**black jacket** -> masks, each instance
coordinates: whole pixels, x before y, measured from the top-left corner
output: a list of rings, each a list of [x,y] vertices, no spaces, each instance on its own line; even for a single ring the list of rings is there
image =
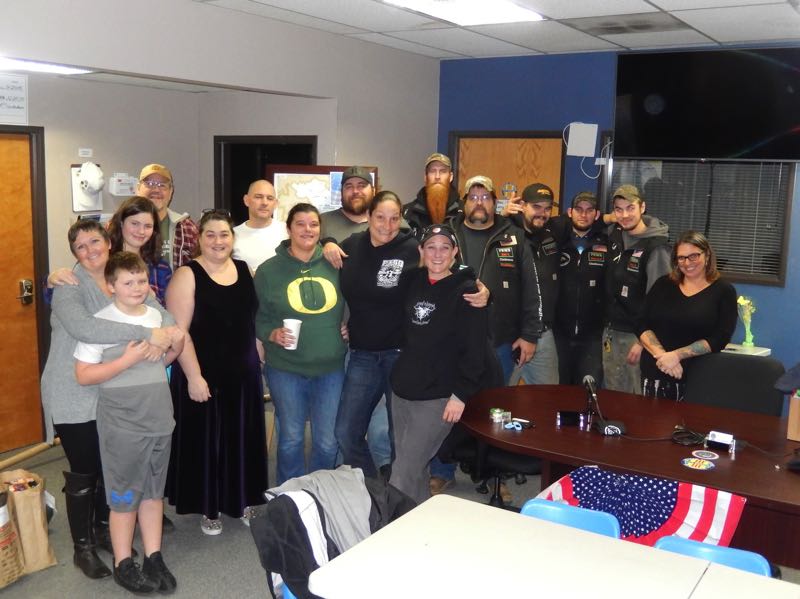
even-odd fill
[[[424,228],[432,224],[432,222],[428,211],[426,199],[426,188],[422,187],[413,201],[405,205],[403,209],[402,215],[411,230],[415,235],[419,239]],[[448,203],[445,216],[445,221],[454,217],[462,212],[461,201],[455,189],[450,185]]]
[[[611,328],[620,331],[635,333],[639,328],[647,290],[659,278],[668,272],[670,261],[668,241],[668,226],[656,218],[645,215],[646,231],[636,239],[628,248],[624,247],[623,231],[619,225],[614,225],[609,232],[609,263],[606,274],[607,320]]]
[[[536,344],[542,332],[542,315],[539,285],[536,269],[529,245],[525,241],[525,233],[501,216],[495,215],[497,229],[488,242],[478,270],[478,278],[490,289],[490,329],[495,347],[512,342],[519,338]],[[458,239],[460,247],[464,248],[464,215],[460,214],[450,221]]]
[[[603,326],[605,298],[605,274],[608,262],[608,239],[603,226],[595,224],[582,239],[583,252],[579,251],[573,241],[574,237],[562,245],[560,268],[560,300],[556,309],[555,329],[558,334],[573,338],[578,338],[590,335],[600,334]]]
[[[452,394],[465,402],[475,393],[484,387],[483,380],[491,374],[488,370],[494,356],[488,343],[488,310],[470,306],[463,298],[463,293],[472,293],[477,290],[473,269],[456,267],[452,274],[431,284],[427,269],[421,268],[412,275],[405,306],[404,321],[406,344],[391,372],[391,387],[399,396],[409,400],[428,400],[448,397]]]

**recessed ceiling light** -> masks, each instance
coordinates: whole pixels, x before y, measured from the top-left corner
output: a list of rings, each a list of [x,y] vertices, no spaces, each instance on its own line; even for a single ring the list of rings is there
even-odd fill
[[[539,21],[543,20],[542,16],[509,0],[494,0],[490,2],[486,0],[384,0],[385,3],[408,9],[463,26]]]
[[[23,60],[0,57],[0,71],[22,71],[48,73],[70,75],[84,74],[94,72],[90,70],[81,69],[54,64]]]

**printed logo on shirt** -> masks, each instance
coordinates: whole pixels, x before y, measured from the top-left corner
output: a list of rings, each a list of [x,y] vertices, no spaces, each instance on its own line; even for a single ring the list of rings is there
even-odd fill
[[[432,315],[436,308],[435,304],[425,301],[416,303],[413,309],[412,323],[418,325],[425,325],[429,323]]]
[[[294,311],[304,314],[321,314],[334,308],[339,300],[336,288],[332,282],[324,278],[318,277],[300,277],[289,283],[286,290],[288,303]],[[309,298],[317,304],[307,308],[305,302]],[[302,289],[306,289],[306,293],[302,293]]]
[[[402,270],[404,265],[404,261],[399,259],[388,259],[383,261],[377,274],[377,279],[376,283],[378,287],[385,288],[392,288],[397,287]]]
[[[592,251],[588,252],[588,261],[590,265],[598,266],[602,266],[605,261],[605,253],[592,250]]]

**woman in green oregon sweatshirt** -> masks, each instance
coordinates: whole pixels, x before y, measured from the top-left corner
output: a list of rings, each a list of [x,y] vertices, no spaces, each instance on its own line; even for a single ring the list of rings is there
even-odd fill
[[[344,359],[346,348],[341,332],[344,301],[339,288],[339,272],[324,259],[319,243],[320,221],[318,210],[312,204],[300,203],[291,208],[287,218],[288,238],[277,247],[275,256],[262,264],[256,271],[254,282],[259,303],[256,319],[256,335],[264,343],[266,363],[264,370],[279,423],[277,462],[277,484],[306,473],[304,453],[305,420],[311,420],[312,447],[308,471],[334,468],[338,449],[334,434],[334,427],[344,376]],[[296,319],[302,322],[297,338],[283,324],[284,319]]]

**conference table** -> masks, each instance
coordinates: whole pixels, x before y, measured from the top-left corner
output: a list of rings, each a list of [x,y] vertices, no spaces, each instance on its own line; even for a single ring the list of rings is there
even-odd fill
[[[622,421],[627,429],[625,436],[605,436],[596,431],[555,425],[558,410],[582,411],[587,405],[587,393],[581,386],[524,385],[485,390],[469,400],[461,421],[465,428],[483,442],[507,451],[539,457],[542,461],[542,489],[580,465],[596,465],[617,472],[659,477],[697,484],[730,492],[746,497],[747,501],[731,546],[759,552],[772,562],[800,569],[800,474],[785,469],[785,463],[800,444],[786,439],[787,420],[783,418],[602,390],[598,391],[599,406],[605,419]],[[680,461],[702,447],[685,447],[672,442],[669,438],[677,425],[705,434],[712,430],[725,432],[748,444],[732,454],[717,450],[720,457],[711,470],[693,470],[682,465]],[[512,416],[531,420],[536,427],[519,431],[506,429],[492,421],[488,412],[493,407],[511,412]]]
[[[702,585],[703,597],[716,596],[728,599],[761,597],[798,599],[800,586],[712,564],[706,561],[596,534],[447,495],[437,495],[313,572],[309,580],[310,592],[327,599],[396,599],[446,597],[501,597],[505,599],[527,599],[538,596],[591,597],[595,599],[613,599],[639,597],[674,599],[693,598]],[[713,569],[713,579],[703,582]],[[712,595],[719,589],[724,589],[724,594]]]

